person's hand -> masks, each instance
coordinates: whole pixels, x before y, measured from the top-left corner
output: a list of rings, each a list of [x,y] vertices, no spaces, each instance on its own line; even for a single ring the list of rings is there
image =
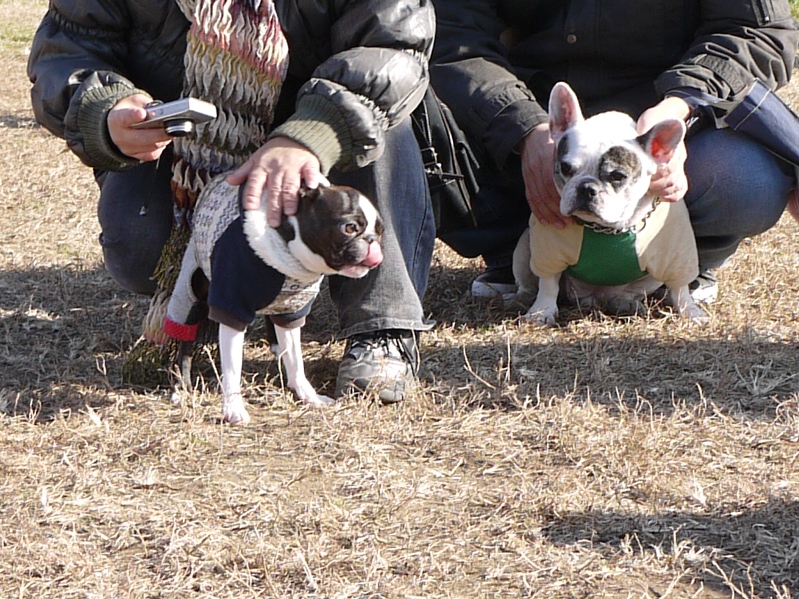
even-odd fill
[[[536,127],[522,140],[520,149],[522,168],[526,198],[534,215],[539,222],[546,225],[552,225],[559,229],[563,228],[572,220],[560,212],[560,196],[555,184],[553,175],[555,152],[555,145],[550,136],[548,124],[541,124]]]
[[[130,126],[147,118],[145,107],[152,99],[142,94],[134,94],[119,101],[109,112],[107,118],[107,124],[111,140],[124,155],[143,161],[152,161],[158,159],[164,150],[173,139],[164,132],[163,128],[143,129],[135,129]]]
[[[241,185],[246,183],[242,198],[243,210],[259,209],[262,201],[266,202],[267,223],[274,228],[279,226],[284,214],[290,216],[296,214],[299,198],[298,194],[302,183],[311,188],[330,184],[321,172],[318,157],[304,146],[290,139],[282,137],[274,137],[263,146],[244,164],[226,179],[232,185]]]
[[[649,190],[651,194],[658,196],[664,201],[673,202],[681,200],[688,191],[688,183],[684,168],[687,155],[684,141],[678,146],[670,160],[665,164],[661,166],[651,180]],[[642,113],[637,122],[637,130],[639,134],[645,133],[658,122],[668,119],[676,119],[685,121],[691,111],[690,107],[683,99],[676,97],[669,97]]]

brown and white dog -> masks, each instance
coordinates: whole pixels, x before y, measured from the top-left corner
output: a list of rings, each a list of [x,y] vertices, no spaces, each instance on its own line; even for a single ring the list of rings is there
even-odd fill
[[[327,186],[302,190],[296,215],[285,217],[280,227],[272,228],[267,223],[265,209],[241,211],[239,189],[228,184],[222,176],[209,183],[200,195],[193,217],[193,229],[178,279],[167,309],[165,333],[184,342],[194,341],[199,323],[207,310],[209,318],[219,323],[219,343],[224,397],[223,420],[232,423],[248,423],[249,416],[242,398],[240,387],[245,330],[257,314],[269,314],[275,326],[278,347],[272,347],[283,363],[288,385],[302,402],[314,405],[330,404],[333,399],[318,394],[305,376],[301,351],[300,330],[324,275],[341,275],[359,279],[381,263],[383,223],[374,205],[361,193],[351,187]],[[184,380],[190,373],[190,363],[181,366]]]
[[[574,91],[563,82],[554,85],[549,102],[549,132],[556,145],[554,173],[556,185],[561,195],[560,211],[574,220],[562,229],[543,225],[532,215],[529,230],[521,237],[514,256],[514,273],[519,289],[519,298],[536,296],[535,301],[523,319],[554,326],[558,312],[557,300],[562,286],[567,295],[582,307],[595,307],[616,313],[638,312],[644,298],[666,283],[670,302],[681,316],[703,322],[707,316],[691,297],[688,285],[698,275],[698,256],[685,202],[662,203],[648,192],[651,178],[660,166],[667,164],[686,133],[683,121],[672,119],[658,123],[648,132],[638,136],[634,119],[619,112],[607,112],[585,119]]]

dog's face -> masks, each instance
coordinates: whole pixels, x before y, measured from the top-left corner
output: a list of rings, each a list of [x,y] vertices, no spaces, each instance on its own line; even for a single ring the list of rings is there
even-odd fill
[[[641,211],[652,202],[647,193],[651,178],[658,166],[669,161],[685,134],[685,125],[675,118],[656,124],[648,133],[638,136],[633,118],[618,112],[606,112],[585,120],[573,90],[566,83],[558,83],[552,90],[549,106],[549,125],[552,138],[556,145],[556,153],[554,171],[555,183],[561,195],[560,210],[565,215],[574,215],[586,221],[613,227],[623,227],[635,221]]]
[[[383,231],[383,221],[373,204],[361,193],[351,187],[335,186],[301,190],[297,215],[286,218],[281,228],[290,227],[291,231],[286,237],[289,250],[308,269],[321,274],[336,274],[359,279],[382,262],[383,256],[381,246]]]

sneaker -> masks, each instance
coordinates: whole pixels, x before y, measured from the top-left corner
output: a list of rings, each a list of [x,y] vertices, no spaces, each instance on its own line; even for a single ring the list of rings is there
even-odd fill
[[[345,395],[375,394],[384,405],[402,402],[410,390],[415,386],[419,365],[419,353],[415,332],[407,330],[384,330],[354,335],[347,340],[344,357],[339,368],[334,397],[338,398]]]
[[[516,294],[517,288],[511,265],[497,267],[489,267],[474,279],[471,286],[471,294],[473,297],[489,299],[500,298],[507,295]]]
[[[715,302],[718,296],[718,283],[715,275],[708,271],[702,271],[697,277],[689,286],[690,294],[696,302],[708,304]]]

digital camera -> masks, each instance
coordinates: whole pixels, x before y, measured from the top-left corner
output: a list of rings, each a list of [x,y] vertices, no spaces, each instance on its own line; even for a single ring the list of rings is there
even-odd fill
[[[212,104],[195,98],[184,98],[166,103],[154,102],[147,105],[147,119],[131,126],[134,128],[141,129],[158,128],[162,127],[169,136],[179,137],[190,135],[194,130],[194,125],[214,119],[217,115],[216,107]]]

